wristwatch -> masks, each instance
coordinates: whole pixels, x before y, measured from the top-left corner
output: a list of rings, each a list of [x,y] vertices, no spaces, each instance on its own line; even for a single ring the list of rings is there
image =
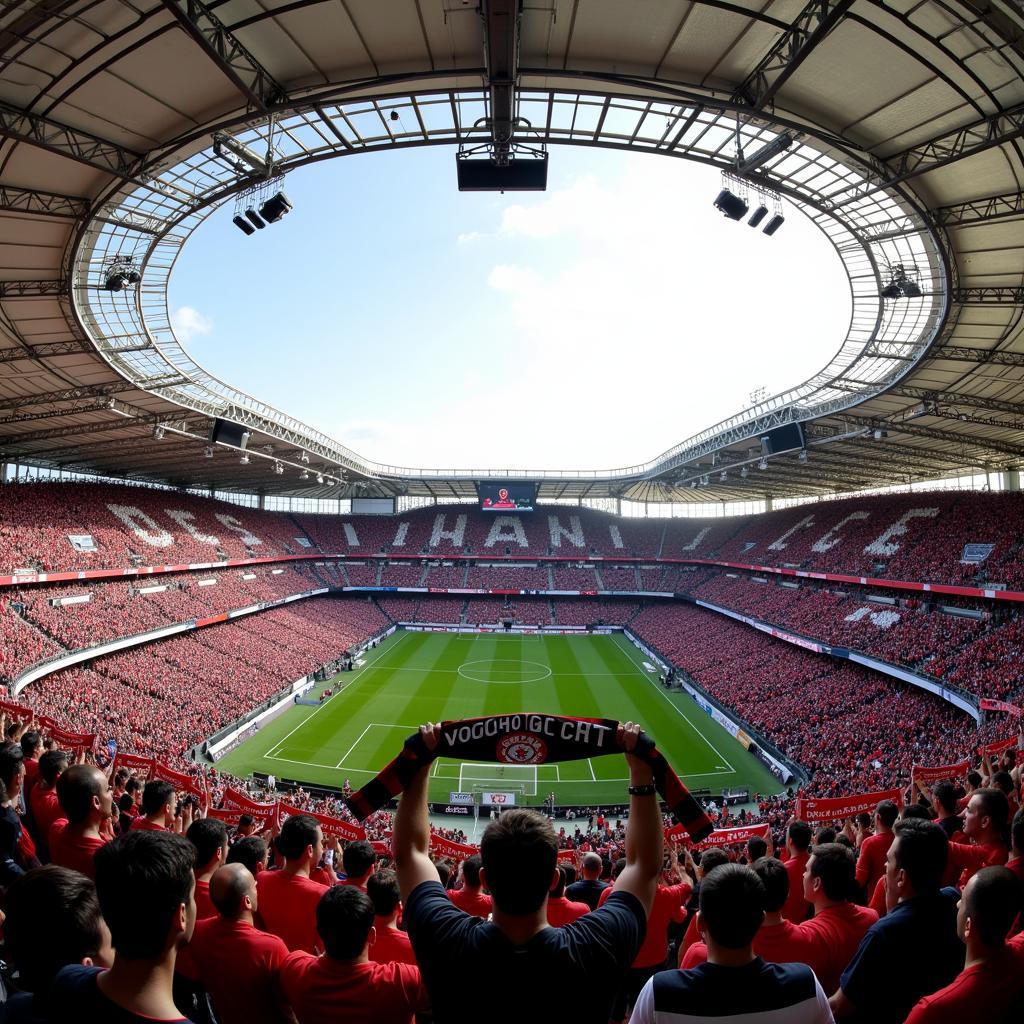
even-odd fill
[[[642,796],[655,795],[657,791],[656,786],[652,783],[635,786],[628,786],[628,793],[632,796]]]

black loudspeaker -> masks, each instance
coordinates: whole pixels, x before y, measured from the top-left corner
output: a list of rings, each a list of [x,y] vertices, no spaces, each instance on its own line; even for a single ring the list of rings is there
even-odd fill
[[[539,158],[512,159],[507,165],[501,166],[488,159],[456,159],[457,165],[458,189],[462,191],[546,191],[548,160],[545,154]]]
[[[218,418],[214,420],[209,439],[211,444],[219,442],[242,449],[246,447],[250,434],[242,425]]]
[[[722,189],[714,201],[714,206],[730,219],[741,220],[748,213],[748,204],[743,198],[734,194],[728,189]]]
[[[804,430],[801,424],[790,424],[772,430],[759,437],[764,455],[771,455],[803,448],[805,444]]]

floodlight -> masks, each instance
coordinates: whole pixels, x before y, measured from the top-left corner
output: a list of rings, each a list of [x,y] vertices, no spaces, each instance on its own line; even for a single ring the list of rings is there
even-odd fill
[[[758,469],[763,471],[768,469],[768,463],[766,458],[762,458],[758,465]]]
[[[164,436],[165,432],[164,426],[158,423],[154,426],[153,431],[153,438],[157,440],[161,440]]]
[[[212,445],[209,445],[204,448],[204,458],[210,459],[213,458],[214,450]]]
[[[899,285],[894,280],[891,283],[881,290],[880,295],[883,299],[895,299],[900,298],[902,293]]]
[[[259,215],[268,223],[275,223],[293,209],[293,205],[283,191],[278,191],[259,206]]]
[[[244,465],[248,465],[250,463],[250,459],[248,453],[243,453],[240,459],[240,464]]]
[[[755,210],[749,219],[748,224],[752,227],[757,227],[768,213],[768,207],[761,203]]]
[[[255,210],[250,208],[244,211],[244,215],[252,225],[254,228],[261,230],[265,228],[266,224],[260,216]]]
[[[880,440],[888,437],[887,431],[881,428],[876,427],[873,431],[873,436],[874,440]]]
[[[141,276],[137,270],[131,269],[126,273],[126,281],[130,284],[137,284],[141,282]]]
[[[308,471],[304,469],[300,475],[300,480],[307,480],[311,477]]]
[[[920,297],[922,293],[920,288],[917,283],[908,279],[902,282],[902,291],[904,296],[908,298],[916,298]]]
[[[808,453],[806,449],[802,449],[799,454],[798,457],[799,462],[804,463],[808,462]]]
[[[284,471],[284,468],[281,462],[275,461],[273,468],[273,472],[277,475],[282,475]]]
[[[774,235],[786,220],[780,212],[771,218],[763,230],[763,233],[768,236]]]
[[[126,282],[126,276],[120,272],[116,272],[108,275],[105,284],[105,288],[109,291],[114,292],[118,292],[122,291]]]
[[[245,235],[250,236],[255,233],[255,228],[240,214],[236,214],[232,219],[232,221]]]
[[[727,189],[722,189],[714,201],[714,206],[718,209],[728,218],[737,221],[741,220],[748,212],[748,203],[741,197],[736,195]]]

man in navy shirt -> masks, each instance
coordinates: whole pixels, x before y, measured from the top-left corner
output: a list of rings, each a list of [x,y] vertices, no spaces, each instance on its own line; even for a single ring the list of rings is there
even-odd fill
[[[436,1023],[446,1024],[477,1016],[491,1024],[536,1020],[606,1024],[615,992],[642,943],[662,861],[662,821],[650,765],[632,756],[641,729],[627,722],[620,734],[630,772],[630,811],[626,836],[626,865],[605,905],[564,928],[550,928],[546,917],[547,899],[556,875],[557,840],[548,818],[528,810],[508,810],[486,828],[481,844],[482,882],[493,893],[493,922],[469,916],[452,904],[428,855],[430,837],[426,798],[428,767],[424,767],[405,791],[396,814],[393,838],[396,867],[405,908],[404,918],[430,997]],[[435,750],[441,728],[429,724],[420,728],[428,749]]]
[[[842,976],[839,989],[829,999],[836,1019],[870,1019],[873,1024],[900,1024],[920,998],[950,984],[959,972],[964,960],[964,948],[957,935],[957,890],[940,888],[948,857],[948,841],[942,828],[934,822],[908,818],[895,824],[895,836],[887,855],[885,878],[887,904],[893,909],[870,928]]]

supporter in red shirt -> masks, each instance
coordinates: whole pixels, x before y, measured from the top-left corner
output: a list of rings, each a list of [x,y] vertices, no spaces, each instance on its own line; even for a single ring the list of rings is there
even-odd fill
[[[101,911],[109,928],[115,953],[113,964],[107,972],[95,967],[74,965],[62,969],[51,987],[49,1006],[53,1021],[116,1021],[121,1024],[183,1021],[172,996],[172,978],[177,956],[193,933],[195,907],[194,903],[193,848],[180,836],[159,832],[131,832],[112,841],[96,857],[96,884]]]
[[[697,878],[701,879],[716,867],[729,862],[728,854],[723,849],[713,848],[702,853],[699,865],[694,865],[692,857],[687,850],[687,867],[695,869]],[[696,913],[692,913],[680,949],[680,954],[684,953],[694,944],[702,940],[698,930]]]
[[[246,835],[240,839],[236,839],[230,846],[227,860],[227,864],[238,863],[246,867],[254,877],[258,877],[259,873],[266,870],[268,858],[268,849],[266,841],[258,835]]]
[[[28,794],[28,801],[42,860],[49,860],[48,849],[48,840],[50,829],[55,821],[64,816],[57,797],[56,784],[59,777],[68,768],[68,755],[65,751],[54,750],[45,752],[40,759],[37,781]]]
[[[1018,810],[1014,816],[1011,828],[1011,844],[1010,857],[1006,864],[1007,868],[1012,872],[1024,883],[1024,810]]]
[[[585,914],[590,912],[590,908],[586,903],[569,901],[565,896],[566,882],[566,873],[562,864],[556,864],[557,873],[554,887],[550,890],[547,903],[547,917],[549,925],[553,927],[560,927],[576,920]]]
[[[865,933],[880,917],[874,910],[855,905],[850,899],[854,891],[855,869],[853,853],[842,844],[832,843],[814,847],[803,878],[804,897],[814,906],[814,917],[796,926],[800,934],[811,941],[806,961],[814,970],[826,994],[834,993],[839,987],[842,972],[852,959]]]
[[[279,997],[276,982],[277,973],[288,956],[288,950],[281,938],[256,929],[253,916],[258,911],[258,889],[253,875],[240,863],[219,867],[210,880],[210,897],[217,915],[198,922],[188,947],[191,968],[183,972],[202,984],[212,1001],[219,1021],[223,1024],[283,1024],[291,1019]]]
[[[428,1001],[418,968],[404,963],[376,963],[369,960],[368,951],[375,938],[373,902],[355,886],[339,886],[325,890],[316,910],[316,927],[326,953],[318,958],[304,952],[292,952],[280,968],[281,987],[297,1018],[304,1024],[337,1024],[372,1021],[376,1024],[411,1024],[416,1013],[427,1011]]]
[[[345,874],[344,884],[358,888],[363,892],[367,892],[367,880],[374,871],[376,863],[376,855],[371,844],[364,840],[348,843],[342,854],[342,864]]]
[[[217,910],[210,897],[210,881],[216,870],[224,864],[228,853],[228,841],[227,828],[221,820],[213,818],[200,818],[189,826],[186,837],[194,848],[196,857],[194,871],[196,878],[195,896],[198,921],[217,916]]]
[[[1004,865],[1008,858],[1008,843],[1009,809],[1006,797],[999,789],[977,789],[971,796],[964,815],[963,831],[969,843],[949,843],[949,860],[962,869],[958,886],[963,889],[972,875],[983,867]]]
[[[142,814],[134,820],[131,826],[131,830],[140,830],[161,831],[170,829],[175,821],[177,804],[175,791],[171,783],[164,780],[150,779],[145,784],[141,806]]]
[[[316,908],[327,887],[310,879],[310,871],[320,860],[323,850],[323,835],[318,822],[309,815],[294,815],[285,822],[277,839],[277,848],[286,861],[280,870],[261,871],[257,877],[260,905],[259,914],[266,930],[282,938],[290,951],[316,952],[320,948],[316,927]]]
[[[389,869],[382,871],[374,871],[368,877],[366,891],[374,906],[374,926],[376,937],[369,950],[369,960],[380,963],[396,962],[416,965],[417,961],[408,934],[398,928],[398,919],[401,907],[399,886],[395,872]]]
[[[789,893],[786,903],[782,909],[782,915],[791,922],[798,923],[806,919],[810,915],[811,907],[804,897],[802,879],[810,855],[809,848],[811,844],[812,835],[810,827],[802,821],[794,821],[789,825],[786,838],[786,850],[789,857],[784,863],[789,879]]]
[[[448,890],[449,897],[454,905],[467,914],[484,919],[488,918],[492,912],[492,900],[490,896],[482,893],[480,876],[481,860],[480,855],[472,855],[462,862],[463,889],[459,890]]]
[[[35,729],[31,729],[21,734],[20,743],[24,754],[25,776],[24,792],[29,795],[37,782],[40,768],[40,752],[42,748],[42,741],[40,733]]]
[[[856,882],[870,896],[879,879],[884,876],[887,853],[894,837],[892,830],[899,813],[896,804],[890,800],[884,800],[877,805],[874,817],[874,834],[863,838],[859,846],[859,854],[856,865]],[[825,985],[826,991],[830,992],[835,990]]]
[[[961,1024],[965,1021],[1006,1021],[1018,1019],[1024,1000],[1024,979],[1019,956],[1007,947],[1006,938],[1012,924],[1023,904],[1019,880],[1004,867],[985,867],[976,872],[967,883],[958,904],[957,931],[967,950],[964,970],[950,985],[922,999],[913,1007],[906,1024]]]
[[[50,857],[53,863],[79,872],[90,878],[95,878],[94,856],[111,838],[105,831],[110,825],[113,800],[106,777],[96,766],[85,764],[77,764],[69,767],[57,780],[57,796],[65,817],[57,820],[51,828],[49,836]]]

